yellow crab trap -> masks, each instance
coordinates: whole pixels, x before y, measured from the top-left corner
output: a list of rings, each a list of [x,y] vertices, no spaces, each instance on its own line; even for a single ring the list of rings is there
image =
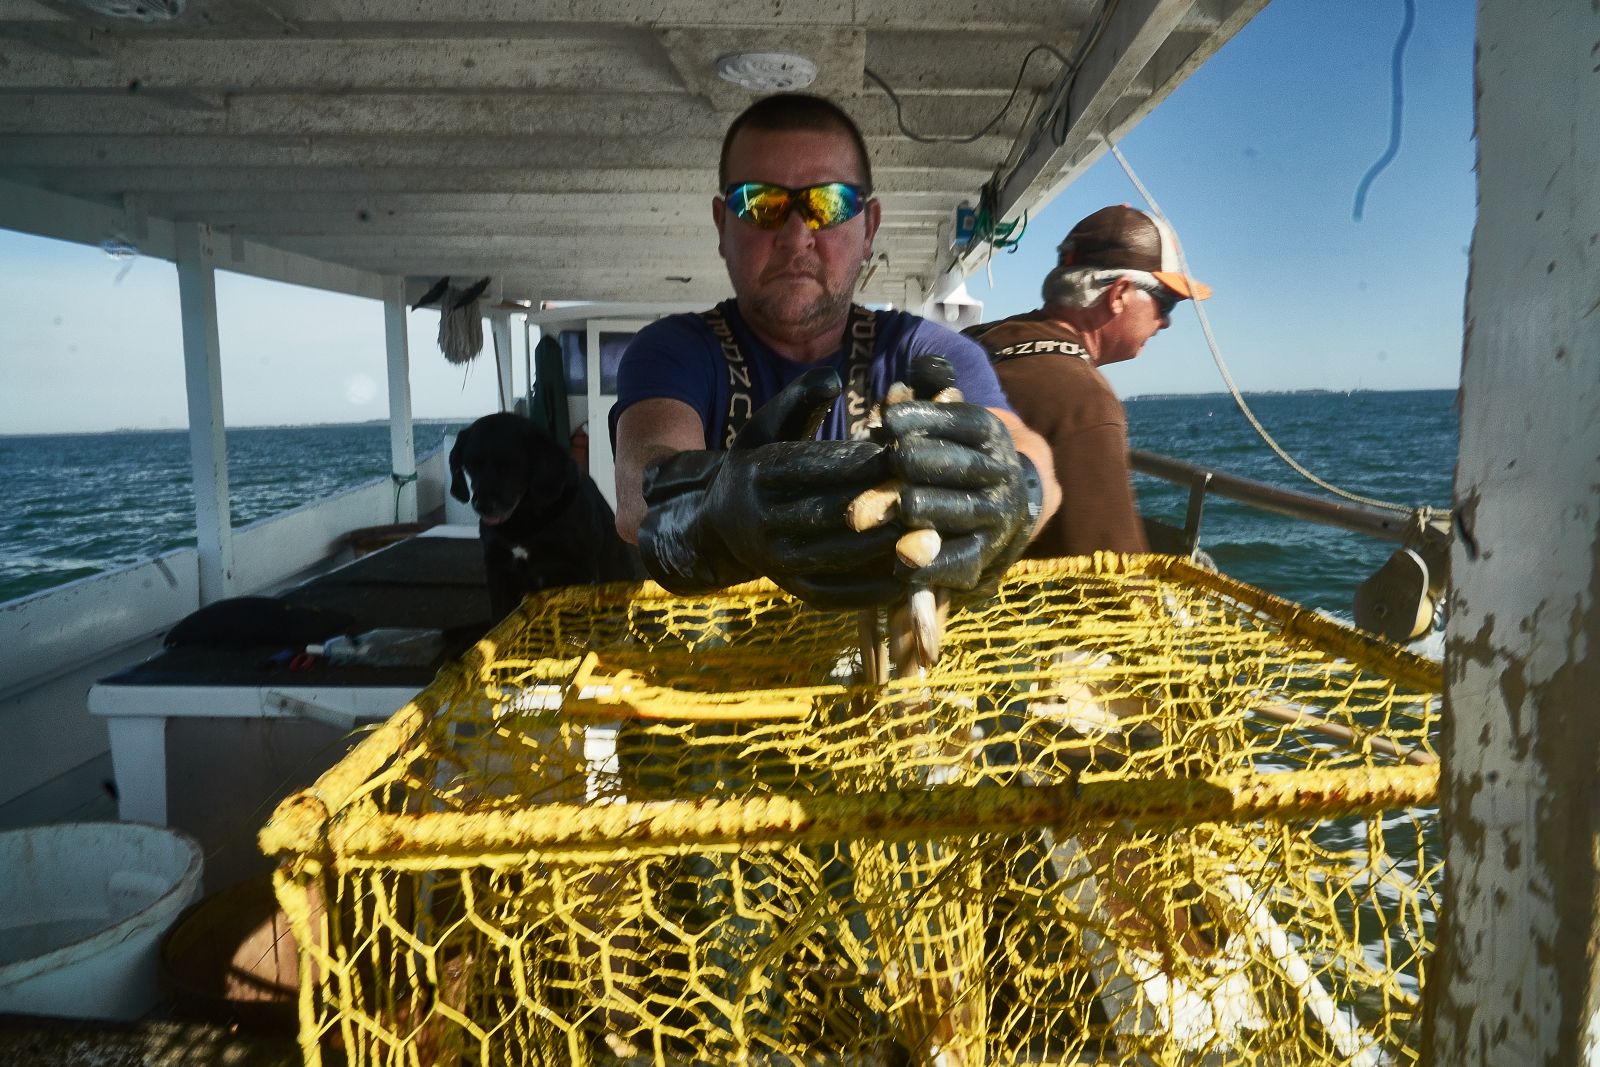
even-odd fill
[[[676,598],[651,585],[563,589],[532,599],[307,791],[285,800],[261,835],[301,954],[300,1038],[308,1064],[1322,1064],[1391,1065],[1417,1060],[1420,993],[1437,902],[1434,729],[1441,681],[1437,666],[1258,591],[1171,558],[1101,556],[1014,567],[994,601],[950,615],[940,662],[925,676],[864,683],[858,616],[809,610],[763,582],[700,598]]]

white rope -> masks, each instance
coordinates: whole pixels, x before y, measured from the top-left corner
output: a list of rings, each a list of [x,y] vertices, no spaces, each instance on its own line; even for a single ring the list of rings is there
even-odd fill
[[[1223,358],[1210,326],[1206,313],[1199,300],[1189,300],[1199,321],[1204,337],[1213,359],[1235,403],[1261,438],[1279,458],[1304,478],[1336,496],[1379,509],[1416,514],[1419,522],[1425,522],[1436,512],[1427,506],[1419,508],[1381,500],[1343,489],[1324,480],[1307,469],[1284,450],[1254,415],[1235,383]],[[1106,140],[1109,150],[1147,205],[1152,215],[1161,220],[1175,236],[1177,231],[1168,217],[1162,211],[1114,142]],[[1179,238],[1176,242],[1180,274],[1194,291],[1182,242]]]

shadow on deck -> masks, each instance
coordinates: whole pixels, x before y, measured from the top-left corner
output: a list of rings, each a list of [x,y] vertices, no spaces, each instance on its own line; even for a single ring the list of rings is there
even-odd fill
[[[12,1015],[0,1017],[0,1063],[44,1067],[297,1067],[302,1062],[296,1040],[291,1036],[254,1033],[211,1024],[166,1020],[121,1024]]]

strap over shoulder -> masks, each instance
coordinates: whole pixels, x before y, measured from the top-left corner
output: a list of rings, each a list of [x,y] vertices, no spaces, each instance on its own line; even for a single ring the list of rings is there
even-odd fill
[[[755,412],[752,367],[720,306],[698,313],[717,339],[727,370],[730,390],[720,447],[727,450]],[[847,406],[849,436],[855,438],[864,427],[871,400],[869,393],[870,371],[877,339],[878,315],[861,305],[851,304],[845,337],[850,349],[845,376],[845,401]]]

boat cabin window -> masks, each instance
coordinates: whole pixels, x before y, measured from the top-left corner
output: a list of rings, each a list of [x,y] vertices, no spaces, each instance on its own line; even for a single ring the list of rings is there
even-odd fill
[[[586,330],[564,330],[559,333],[562,356],[563,371],[569,392],[576,394],[587,392]]]
[[[563,369],[569,392],[576,394],[586,392],[588,386],[587,332],[583,330],[564,330],[559,334],[563,360]],[[617,392],[618,370],[623,353],[633,336],[632,332],[607,332],[600,333],[600,355],[599,366],[600,380],[599,395],[615,396]]]

